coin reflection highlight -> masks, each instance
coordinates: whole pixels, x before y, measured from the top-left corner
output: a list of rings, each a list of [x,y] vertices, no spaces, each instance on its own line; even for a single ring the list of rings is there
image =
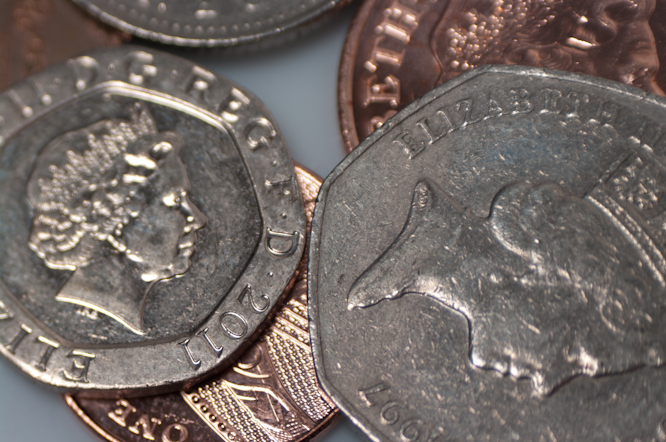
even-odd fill
[[[189,270],[196,243],[196,232],[206,225],[207,219],[187,196],[190,188],[185,167],[179,156],[184,141],[174,132],[158,132],[151,115],[140,103],[130,109],[130,120],[105,120],[61,136],[49,144],[38,157],[27,191],[34,213],[29,245],[44,261],[49,268],[74,272],[56,295],[56,300],[83,306],[109,316],[136,334],[145,334],[142,321],[145,300],[156,282],[184,274]]]
[[[513,0],[485,2],[452,2],[436,27],[430,44],[441,71],[438,85],[463,72],[483,64],[516,64],[565,70],[600,76],[636,86],[660,95],[665,95],[654,79],[659,67],[654,36],[648,21],[655,8],[655,0],[586,0],[580,1]]]

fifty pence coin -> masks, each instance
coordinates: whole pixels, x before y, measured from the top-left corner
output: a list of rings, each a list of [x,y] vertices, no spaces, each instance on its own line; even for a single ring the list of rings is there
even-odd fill
[[[315,210],[309,259],[309,303],[314,360],[320,382],[333,401],[376,441],[556,441],[663,440],[666,411],[666,296],[666,184],[666,100],[631,86],[581,74],[514,66],[483,66],[444,84],[400,112],[354,150],[324,182]]]
[[[234,82],[177,57],[132,46],[84,55],[41,72],[0,95],[0,331],[0,352],[33,378],[56,387],[110,394],[110,390],[156,391],[188,385],[220,368],[236,350],[248,344],[293,279],[305,245],[305,221],[292,161],[271,114],[257,98]]]
[[[253,2],[236,2],[228,0],[209,0],[205,1],[191,0],[164,0],[159,2],[123,0],[72,0],[103,21],[117,28],[137,36],[167,44],[203,47],[220,46],[227,47],[261,42],[270,45],[292,37],[309,29],[325,18],[348,4],[351,0],[291,0],[280,2],[265,0]]]
[[[98,48],[108,46],[117,46],[129,40],[129,35],[100,22],[86,14],[68,0],[9,0],[0,3],[0,91],[53,64]]]
[[[215,440],[232,441],[296,442],[310,440],[327,428],[337,414],[336,410],[318,386],[311,354],[308,325],[305,269],[304,267],[288,299],[265,334],[242,356],[235,366],[197,386],[177,393],[143,398],[117,399],[95,399],[66,396],[67,402],[83,420],[105,439],[117,442],[132,442],[146,440],[205,442]],[[308,221],[312,219],[312,211],[321,180],[303,168],[295,166]],[[305,258],[301,265],[308,264]]]
[[[348,152],[398,111],[436,86],[466,71],[483,64],[515,64],[566,70],[600,76],[636,86],[661,95],[666,87],[666,72],[658,67],[666,63],[666,53],[663,49],[666,42],[666,2],[651,0],[369,0],[360,7],[348,33],[341,61],[338,86],[340,121],[345,147]]]

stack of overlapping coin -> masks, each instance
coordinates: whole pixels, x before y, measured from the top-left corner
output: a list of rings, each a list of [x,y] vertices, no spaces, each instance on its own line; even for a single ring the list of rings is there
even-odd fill
[[[0,41],[0,78],[9,89],[0,94],[0,244],[5,258],[0,262],[0,351],[31,377],[67,392],[68,405],[102,437],[112,441],[300,441],[320,436],[339,408],[372,440],[431,442],[449,440],[666,440],[664,375],[666,304],[661,298],[666,285],[664,114],[657,43],[662,41],[664,4],[650,0],[570,0],[367,1],[360,6],[344,47],[338,86],[342,139],[349,154],[326,179],[315,205],[320,179],[292,162],[286,144],[300,161],[326,174],[342,151],[331,109],[334,65],[346,21],[271,55],[265,49],[301,34],[346,3],[270,5],[261,3],[76,1],[105,22],[140,37],[129,46],[83,53],[101,45],[118,45],[130,37],[104,27],[69,4],[54,13],[55,0],[11,1],[11,36]],[[252,48],[253,55],[177,51],[196,63],[164,53],[168,46],[139,47],[141,37],[168,44]],[[75,16],[84,20],[91,39],[69,32],[45,36]],[[219,75],[220,71],[249,87],[268,102],[276,118],[247,89]],[[312,245],[308,254],[309,222],[314,212]],[[359,437],[338,432],[338,441]]]

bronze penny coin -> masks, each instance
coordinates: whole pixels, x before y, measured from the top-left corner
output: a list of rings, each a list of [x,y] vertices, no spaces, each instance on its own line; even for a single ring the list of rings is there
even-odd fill
[[[666,69],[659,69],[666,61],[666,2],[655,0],[368,0],[358,10],[346,38],[341,63],[338,88],[340,123],[346,151],[351,151],[362,140],[408,104],[436,86],[466,71],[483,64],[517,64],[565,70],[599,76],[640,87],[663,96],[666,88]]]
[[[129,35],[116,30],[89,16],[68,0],[3,0],[0,4],[0,90],[4,90],[15,83],[53,64],[103,46],[116,46],[129,40]]]
[[[220,375],[187,390],[176,393],[142,398],[98,400],[67,395],[66,402],[81,418],[101,436],[110,441],[136,442],[144,440],[155,440],[164,442],[243,441],[267,441],[294,442],[310,440],[327,428],[337,414],[337,410],[321,390],[316,379],[311,351],[308,324],[306,278],[307,259],[303,258],[299,271],[299,276],[286,302],[265,333],[235,364]],[[308,232],[321,179],[301,166],[295,166],[308,222]]]

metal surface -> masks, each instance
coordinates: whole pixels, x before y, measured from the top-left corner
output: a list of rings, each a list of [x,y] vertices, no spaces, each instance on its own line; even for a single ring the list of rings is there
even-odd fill
[[[319,388],[312,359],[307,321],[306,273],[307,260],[303,259],[298,279],[286,302],[265,334],[240,359],[233,367],[202,384],[180,393],[135,399],[107,400],[66,397],[67,402],[82,419],[103,437],[111,441],[137,441],[165,437],[174,440],[202,441],[223,440],[294,442],[310,440],[327,428],[337,414],[335,409]],[[312,219],[312,214],[321,179],[297,165],[296,170],[308,222]]]
[[[658,67],[666,62],[666,2],[653,0],[490,0],[372,0],[364,3],[358,10],[348,34],[341,62],[338,85],[340,121],[347,152],[398,111],[436,86],[476,66],[487,64],[514,64],[559,69],[599,76],[637,86],[661,95],[666,85],[666,72]]]
[[[117,46],[129,40],[129,35],[108,26],[92,18],[68,0],[3,0],[0,4],[0,91],[51,65],[100,47]]]
[[[485,66],[442,85],[403,110],[362,143],[324,180],[315,211],[309,259],[309,302],[313,351],[318,377],[332,400],[376,441],[472,440],[477,441],[539,440],[554,441],[663,440],[666,411],[665,279],[666,157],[666,100],[629,86],[589,76],[517,66]]]
[[[225,47],[252,44],[272,45],[294,37],[305,32],[316,25],[323,19],[345,6],[351,0],[285,0],[278,2],[266,0],[251,3],[228,0],[210,0],[203,2],[196,0],[164,0],[160,2],[120,0],[72,0],[93,15],[112,26],[137,36],[167,44],[203,47],[221,46]]]
[[[272,116],[261,102],[237,84],[178,57],[128,46],[81,56],[37,74],[0,96],[1,181],[0,246],[2,250],[0,308],[0,351],[30,376],[52,386],[114,395],[177,388],[222,368],[235,351],[248,345],[293,278],[304,248],[305,222],[292,162]]]
[[[209,70],[219,73],[238,82],[262,99],[276,119],[293,156],[320,174],[326,175],[342,158],[341,141],[337,121],[335,101],[335,85],[340,51],[353,11],[348,9],[305,39],[299,40],[271,51],[221,57],[217,54],[183,51],[183,55]],[[32,381],[17,370],[8,360],[0,357],[0,441],[11,441],[92,442],[100,440],[63,402],[61,395]],[[328,442],[360,441],[358,430],[346,419],[342,419],[322,439]],[[270,72],[270,81],[266,81],[266,72]]]

